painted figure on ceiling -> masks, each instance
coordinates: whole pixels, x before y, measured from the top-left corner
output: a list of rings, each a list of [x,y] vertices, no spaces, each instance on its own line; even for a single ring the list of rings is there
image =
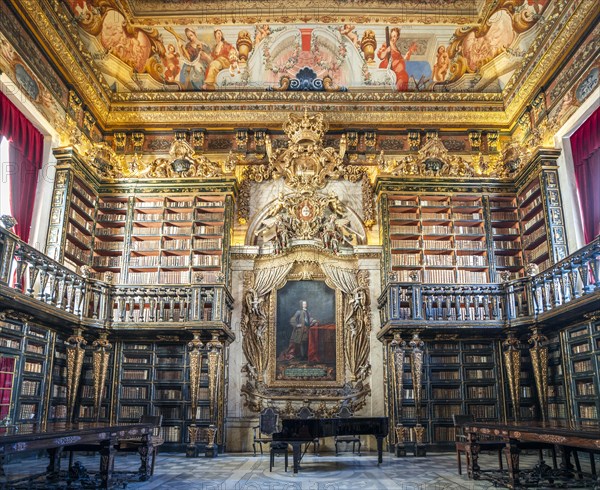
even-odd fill
[[[383,43],[377,52],[377,56],[382,60],[378,68],[389,69],[395,73],[396,77],[396,86],[398,91],[406,91],[408,88],[408,83],[409,77],[406,71],[406,61],[409,60],[412,54],[417,48],[416,44],[412,43],[404,57],[397,46],[397,42],[400,36],[400,29],[397,27],[390,29],[389,42]]]
[[[341,34],[345,36],[358,48],[360,48],[360,40],[354,25],[345,24],[338,29]]]
[[[183,65],[180,75],[180,84],[182,89],[190,90],[194,89],[198,90],[202,89],[205,79],[205,71],[211,61],[210,52],[210,48],[203,42],[198,39],[196,32],[189,28],[185,28],[185,34],[188,42],[184,45],[182,40],[178,37],[178,44],[183,60]]]
[[[180,55],[176,52],[176,48],[174,44],[171,43],[167,45],[165,54],[163,58],[163,62],[165,67],[164,76],[166,81],[171,83],[176,81],[178,75],[180,71],[180,64],[179,57]]]
[[[230,67],[230,52],[235,49],[232,45],[225,40],[222,31],[219,29],[215,29],[214,36],[216,43],[210,54],[212,61],[210,61],[202,88],[205,90],[214,90],[216,78],[219,72],[223,69]]]
[[[445,46],[439,46],[437,52],[437,60],[433,68],[433,82],[443,82],[446,78],[448,70],[450,63],[449,57]]]

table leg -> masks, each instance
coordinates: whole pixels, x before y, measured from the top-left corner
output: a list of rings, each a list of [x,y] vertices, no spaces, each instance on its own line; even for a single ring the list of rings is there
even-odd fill
[[[377,441],[378,460],[378,464],[382,464],[383,446],[383,437],[379,436],[376,437]],[[359,454],[360,452],[360,444],[359,446]]]
[[[564,476],[571,478],[574,476],[573,470],[573,466],[570,459],[571,453],[570,447],[563,446],[559,446],[560,457],[561,459],[560,468]]]
[[[301,458],[301,443],[297,443],[293,442],[295,443],[291,443],[293,450],[293,472],[294,474],[298,473],[300,460]]]
[[[110,439],[102,442],[100,453],[100,471],[101,481],[100,488],[106,489],[111,488],[112,482],[112,472],[114,461],[114,446],[116,443],[116,439]]]
[[[140,477],[140,481],[147,481],[150,475],[149,472],[150,467],[149,462],[149,456],[155,457],[153,448],[151,443],[151,439],[147,433],[146,435],[142,436],[142,444],[139,446],[138,451],[141,461],[141,465],[139,469]]]
[[[478,464],[478,458],[480,447],[476,434],[469,433],[467,434],[468,440],[468,444],[466,445],[467,461],[467,472],[468,478],[475,480],[480,480],[480,467]]]
[[[519,456],[521,451],[518,445],[518,440],[511,439],[506,442],[505,453],[507,457],[508,469],[508,487],[515,490],[519,485]]]
[[[58,482],[60,475],[60,456],[63,450],[63,447],[56,447],[54,448],[47,449],[49,456],[49,464],[47,467],[47,474],[46,479],[51,482]]]

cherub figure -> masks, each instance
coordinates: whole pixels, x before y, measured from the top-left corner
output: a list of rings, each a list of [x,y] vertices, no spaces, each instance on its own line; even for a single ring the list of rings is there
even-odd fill
[[[355,30],[355,25],[345,24],[338,29],[341,34],[345,36],[358,48],[360,47],[360,42],[359,37]]]
[[[437,52],[437,61],[434,65],[433,70],[433,80],[436,82],[443,82],[446,78],[450,62],[448,54],[445,46],[439,46]]]
[[[254,43],[254,47],[255,47],[264,39],[268,36],[271,32],[269,25],[265,24],[260,25],[256,26],[256,31]]]

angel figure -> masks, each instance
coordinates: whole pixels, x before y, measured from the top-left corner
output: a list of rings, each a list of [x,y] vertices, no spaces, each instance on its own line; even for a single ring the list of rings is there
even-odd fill
[[[246,295],[246,302],[248,310],[250,313],[255,315],[259,318],[264,318],[264,314],[262,310],[262,304],[264,299],[260,297],[255,289],[249,289]]]
[[[333,191],[330,191],[326,203],[327,205],[334,214],[340,217],[344,216],[345,212],[345,207],[344,205]]]

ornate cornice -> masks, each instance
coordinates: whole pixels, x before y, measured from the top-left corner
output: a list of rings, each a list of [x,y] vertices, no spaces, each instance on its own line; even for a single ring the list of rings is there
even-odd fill
[[[521,70],[513,76],[503,91],[503,95],[506,102],[506,117],[510,122],[511,126],[515,124],[517,118],[532,100],[536,93],[569,52],[575,42],[579,39],[578,32],[583,32],[592,19],[596,18],[598,13],[597,3],[584,1],[578,2],[572,2],[568,0],[561,0],[554,8],[550,18],[546,22],[543,29],[547,32],[540,33],[531,47],[528,56],[532,61],[523,64]],[[574,10],[570,17],[568,13]]]
[[[53,57],[57,68],[67,73],[69,81],[75,85],[79,92],[93,109],[100,122],[106,121],[109,114],[109,99],[104,86],[100,82],[95,69],[79,55],[86,52],[81,41],[77,38],[75,46],[67,43],[65,39],[73,39],[72,35],[64,32],[63,25],[70,25],[61,4],[55,0],[53,4],[53,13],[49,12],[45,4],[37,0],[20,0],[12,4],[22,18],[26,18],[35,28],[34,34],[45,48],[47,53]],[[61,21],[59,25],[54,16],[58,17]],[[97,78],[89,76],[93,72]],[[60,59],[60,63],[55,62]]]
[[[251,107],[224,107],[205,111],[202,106],[171,111],[159,110],[152,112],[131,111],[111,112],[106,124],[114,128],[125,128],[135,126],[150,127],[176,126],[184,120],[189,128],[195,125],[206,127],[208,120],[214,127],[230,125],[258,126],[273,125],[280,126],[287,118],[290,112],[303,110],[305,106],[299,104],[295,106],[286,106],[258,109]],[[331,126],[372,125],[379,127],[386,126],[401,126],[410,127],[416,124],[416,114],[410,111],[400,112],[385,110],[369,112],[365,107],[343,107],[337,112],[327,113]],[[447,106],[438,112],[419,112],[417,124],[421,127],[452,127],[461,126],[496,128],[505,127],[508,122],[503,112],[493,113],[482,111],[450,112]],[[310,111],[323,110],[319,105],[310,106],[306,108]]]
[[[291,5],[287,0],[233,0],[225,1],[211,0],[179,2],[169,2],[162,0],[118,0],[119,7],[137,24],[149,26],[164,25],[165,21],[173,25],[185,25],[199,21],[206,24],[219,25],[270,22],[275,23],[306,22],[337,23],[341,22],[395,24],[467,24],[477,22],[480,17],[484,19],[495,2],[488,0],[446,0],[441,6],[439,1],[403,0],[392,2],[381,0],[298,0]]]

